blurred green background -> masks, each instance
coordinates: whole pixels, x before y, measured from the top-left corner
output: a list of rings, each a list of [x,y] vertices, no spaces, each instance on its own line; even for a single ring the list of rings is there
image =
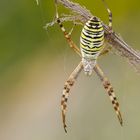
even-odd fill
[[[83,72],[81,74],[77,82],[71,91],[72,95],[70,97],[67,115],[68,129],[68,134],[65,134],[62,125],[60,110],[60,100],[64,82],[76,66],[80,60],[80,59],[68,46],[58,26],[56,25],[45,30],[43,26],[54,18],[54,7],[53,0],[39,0],[39,6],[37,6],[35,0],[26,0],[22,1],[18,0],[11,1],[7,0],[1,0],[0,3],[0,82],[0,140],[48,140],[100,140],[140,140],[140,100],[140,77],[125,60],[113,54],[106,55],[105,57],[100,58],[99,63],[104,71],[111,81],[114,87],[121,106],[121,109],[124,121],[124,127],[120,126],[111,104],[98,78],[95,74],[90,78],[85,76]],[[115,31],[123,37],[125,41],[136,49],[140,51],[140,41],[139,37],[140,31],[140,0],[135,0],[131,1],[125,0],[106,0],[113,14],[113,27]],[[108,23],[108,14],[101,0],[74,0],[85,6],[95,15],[101,18],[106,23]],[[73,33],[73,37],[76,44],[79,44],[79,37],[82,26],[77,26]],[[72,23],[68,23],[66,26],[68,30],[72,27]],[[59,11],[64,11],[61,5]]]

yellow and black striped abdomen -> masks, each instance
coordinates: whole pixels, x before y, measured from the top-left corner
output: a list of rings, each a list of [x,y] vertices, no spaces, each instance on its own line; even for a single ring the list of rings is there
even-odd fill
[[[87,21],[82,30],[80,40],[80,45],[82,56],[83,58],[87,59],[96,60],[101,51],[103,47],[104,37],[104,30],[101,22],[98,18],[94,17],[93,17],[88,21]]]

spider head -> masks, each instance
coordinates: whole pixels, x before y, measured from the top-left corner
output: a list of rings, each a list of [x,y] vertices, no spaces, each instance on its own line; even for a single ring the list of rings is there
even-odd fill
[[[91,59],[93,60],[90,59],[82,58],[82,61],[84,69],[85,74],[89,76],[92,74],[93,69],[96,64],[96,60],[94,59],[95,60]]]

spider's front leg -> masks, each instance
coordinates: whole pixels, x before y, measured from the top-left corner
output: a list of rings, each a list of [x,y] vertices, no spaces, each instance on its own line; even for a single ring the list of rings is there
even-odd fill
[[[119,104],[115,95],[113,87],[112,88],[110,81],[109,83],[108,79],[105,78],[103,81],[103,85],[108,94],[113,106],[118,118],[121,125],[123,125],[123,122],[122,117],[120,111]]]
[[[62,115],[63,125],[65,132],[67,132],[66,127],[67,127],[66,124],[66,114],[67,104],[68,98],[70,91],[71,87],[74,85],[75,81],[83,68],[82,62],[80,62],[73,72],[71,74],[66,82],[65,81],[63,92],[61,101],[61,105]]]
[[[123,121],[119,106],[119,104],[116,97],[114,90],[110,82],[105,75],[101,69],[97,64],[94,68],[95,71],[99,77],[102,82],[104,87],[108,94],[113,106],[117,116],[121,125],[123,125]]]

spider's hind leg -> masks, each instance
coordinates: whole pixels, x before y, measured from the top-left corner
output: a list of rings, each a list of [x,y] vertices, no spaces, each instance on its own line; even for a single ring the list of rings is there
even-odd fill
[[[74,29],[74,28],[76,25],[74,22],[73,25],[71,29],[68,34],[70,37],[72,33]]]
[[[102,0],[106,8],[109,15],[109,24],[108,24],[110,32],[111,34],[113,32],[112,27],[112,13],[110,9],[108,7],[107,2],[106,4],[105,0]]]
[[[72,40],[71,38],[71,34],[76,24],[74,24],[71,30],[69,31],[71,32],[67,32],[62,23],[59,17],[57,6],[57,3],[55,3],[56,12],[56,16],[57,22],[58,23],[61,30],[63,32],[64,36],[66,39],[70,47],[79,55],[81,55],[80,52],[79,48],[78,48]]]

